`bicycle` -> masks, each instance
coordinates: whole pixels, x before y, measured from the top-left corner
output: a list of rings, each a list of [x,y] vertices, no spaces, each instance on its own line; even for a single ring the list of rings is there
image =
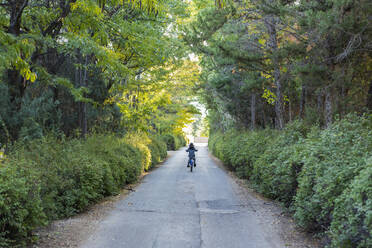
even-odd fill
[[[195,162],[195,158],[190,158],[188,164],[190,168],[190,172],[192,172],[194,167],[196,167]]]

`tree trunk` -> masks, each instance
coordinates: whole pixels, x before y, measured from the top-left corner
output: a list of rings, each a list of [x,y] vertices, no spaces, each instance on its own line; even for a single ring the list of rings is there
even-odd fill
[[[289,120],[291,123],[292,119],[292,108],[291,101],[289,101],[288,108]]]
[[[254,130],[256,126],[256,95],[254,92],[251,96],[251,130]]]
[[[367,99],[366,107],[370,110],[372,111],[372,79],[370,82],[368,94]]]
[[[327,128],[329,128],[332,123],[332,104],[331,93],[331,89],[328,87],[325,92],[325,123]]]
[[[21,107],[21,101],[15,101],[18,99],[23,97],[26,87],[24,80],[20,74],[18,70],[12,69],[7,70],[7,79],[9,87],[9,93],[11,102],[14,104],[16,110],[19,110]],[[15,36],[19,36],[21,29],[21,19],[23,12],[25,8],[28,4],[28,0],[17,0],[15,1],[9,1],[10,15],[9,26],[7,31]]]
[[[275,110],[277,122],[277,128],[280,129],[284,128],[283,106],[282,87],[280,79],[280,69],[278,59],[276,54],[278,49],[277,38],[276,24],[277,20],[274,16],[270,15],[265,20],[265,24],[267,28],[269,37],[268,42],[268,46],[273,54],[272,61],[274,68],[273,76],[276,89],[275,93],[277,98],[275,104]]]
[[[83,132],[82,128],[83,124],[82,125],[83,121],[82,115],[83,117],[82,110],[82,103],[80,100],[78,103],[78,114],[79,128],[81,132],[81,134],[79,135],[83,136]],[[78,68],[78,78],[77,83],[78,87],[81,87],[82,81],[82,69],[80,68]],[[78,56],[79,58],[79,62],[77,63],[81,63],[80,60],[80,56]]]
[[[321,115],[322,117],[323,109],[323,90],[320,90],[317,94],[317,111],[320,117]]]
[[[305,108],[306,100],[306,96],[307,92],[306,85],[302,85],[301,95],[300,104],[300,118],[302,119],[304,118]]]
[[[344,118],[343,117],[346,113],[346,90],[344,86],[345,85],[341,85],[340,93],[340,97],[338,99],[338,110],[340,117],[340,118]]]
[[[87,133],[87,119],[86,112],[87,106],[86,102],[82,102],[82,136],[85,137]],[[86,67],[88,64],[88,56],[86,56],[85,61],[85,65],[83,79],[81,86],[86,87],[87,85],[87,67]]]
[[[77,1],[75,0],[71,0],[67,1],[60,1],[60,5],[59,5],[61,9],[60,15],[53,21],[50,23],[46,29],[42,31],[42,35],[45,36],[49,35],[53,37],[55,37],[59,34],[61,29],[63,25],[63,20],[70,14],[71,10],[71,5]]]
[[[260,101],[262,104],[261,103],[262,107],[262,114],[263,124],[263,128],[266,128],[267,124],[267,119],[264,107],[264,103],[263,105],[262,101]]]
[[[28,0],[16,0],[14,1],[8,1],[10,5],[10,20],[8,29],[8,33],[10,33],[16,36],[20,35],[21,21],[22,14],[25,8],[28,4]]]
[[[77,101],[78,115],[78,126],[81,132],[81,137],[85,137],[86,133],[86,107],[84,102],[80,101],[78,103]],[[75,83],[77,87],[81,87],[85,86],[86,69],[86,67],[84,73],[82,68],[76,68],[75,73]],[[81,55],[79,50],[77,50],[77,64],[81,64],[82,62],[82,55]]]
[[[79,107],[79,112],[78,110],[79,116],[79,127],[81,131],[81,137],[85,137],[87,133],[87,127],[86,108],[86,103],[82,101],[80,101],[78,105]],[[84,87],[86,86],[87,74],[87,68],[85,67],[83,72],[83,69],[77,69],[79,70],[78,75],[79,81],[79,85],[80,87]],[[86,55],[84,65],[87,66],[88,58]],[[80,54],[79,58],[80,62],[82,60],[82,56]]]

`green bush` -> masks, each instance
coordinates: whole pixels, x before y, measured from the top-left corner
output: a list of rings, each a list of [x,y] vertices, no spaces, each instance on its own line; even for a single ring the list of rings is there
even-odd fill
[[[232,170],[236,171],[239,177],[248,179],[252,174],[253,164],[266,149],[266,143],[270,141],[272,136],[272,130],[262,130],[260,131],[249,132],[237,131],[230,131],[225,134],[218,133],[212,135],[209,139],[209,148],[212,152],[214,154],[222,160],[224,164],[229,166]]]
[[[256,188],[265,195],[271,198],[276,199],[282,202],[287,206],[291,204],[293,196],[295,196],[298,183],[297,181],[297,177],[302,168],[302,164],[299,156],[302,146],[297,143],[305,137],[308,129],[301,121],[295,121],[287,126],[284,130],[276,132],[274,139],[270,138],[270,142],[263,143],[259,140],[261,137],[254,138],[251,145],[253,149],[256,142],[258,146],[266,146],[266,149],[260,155],[258,150],[255,156],[259,156],[253,166],[253,170],[251,179]]]
[[[168,150],[177,150],[181,147],[185,146],[186,144],[186,140],[184,136],[182,135],[177,134],[173,134],[167,133],[169,134],[163,134],[161,137],[166,144]]]
[[[177,145],[176,148],[179,149],[181,147],[183,147],[187,145],[187,142],[185,136],[181,135],[182,134],[177,134],[176,137],[177,141]]]
[[[151,152],[151,166],[153,166],[157,164],[163,160],[167,157],[167,147],[166,143],[159,137],[157,136],[153,136],[149,138],[151,140],[148,146]]]
[[[35,228],[46,223],[47,219],[43,212],[40,194],[40,186],[37,182],[38,178],[24,170],[16,167],[14,163],[10,162],[5,164],[0,164],[0,243],[0,247],[24,247],[26,237],[30,235],[31,231]],[[18,163],[22,165],[29,166],[29,162],[23,160]]]
[[[105,195],[109,195],[117,193],[120,189],[122,187],[127,184],[135,181],[141,173],[143,169],[143,155],[139,149],[128,143],[126,138],[121,139],[110,135],[96,135],[88,138],[86,142],[85,148],[92,157],[93,155],[95,159],[100,160],[105,173],[102,175],[106,178],[104,191]],[[111,174],[106,174],[111,172]]]
[[[0,164],[0,247],[8,247],[25,246],[25,241],[30,237],[31,231],[37,227],[45,224],[54,219],[71,216],[86,209],[90,205],[106,196],[119,193],[120,188],[127,184],[135,182],[144,170],[149,168],[150,163],[155,164],[166,157],[166,144],[158,137],[147,138],[144,134],[132,134],[120,139],[112,135],[91,135],[84,140],[80,139],[65,140],[50,136],[24,143],[18,143],[13,146],[9,155]]]
[[[167,146],[167,150],[175,150],[176,148],[176,142],[174,136],[171,134],[164,134],[161,136],[163,140],[166,144]]]
[[[227,154],[227,150],[228,144],[227,144],[229,140],[230,140],[228,136],[231,136],[231,133],[227,134],[217,133],[211,135],[209,141],[209,148],[215,156],[217,156],[225,164],[229,166],[230,164],[229,156]]]
[[[99,199],[101,190],[101,170],[99,161],[95,160],[84,151],[83,146],[80,141],[74,140],[67,142],[61,142],[52,137],[30,142],[23,146],[18,147],[9,157],[9,161],[14,161],[16,167],[26,169],[26,166],[20,167],[18,161],[23,160],[30,162],[31,166],[27,167],[27,171],[36,171],[41,190],[42,205],[45,213],[49,219],[59,218],[72,215],[86,208],[92,200]]]
[[[239,135],[241,137],[239,142],[237,142],[236,148],[234,147],[240,155],[236,155],[232,157],[232,163],[235,168],[237,168],[237,172],[239,176],[243,178],[250,179],[254,176],[254,165],[257,160],[267,149],[267,143],[271,142],[273,133],[272,130],[266,129],[268,130],[255,131],[250,134],[246,133]],[[233,155],[235,150],[232,150]]]
[[[224,163],[225,164],[231,168],[232,166],[231,157],[232,159],[233,151],[233,145],[238,143],[237,141],[236,143],[234,137],[235,131],[230,131],[223,135],[221,141],[220,139],[220,143],[217,143],[216,148],[217,153],[221,159]]]
[[[331,247],[337,248],[341,247],[346,248],[365,248],[372,247],[372,156],[367,163],[367,168],[361,170],[358,176],[354,179],[350,185],[335,202],[335,207],[333,213],[333,218],[329,234],[332,239]]]
[[[148,136],[142,133],[130,133],[125,136],[126,143],[127,142],[136,148],[140,151],[140,158],[143,170],[148,171],[151,165],[151,152],[148,146],[151,141],[148,137]]]
[[[332,212],[334,208],[335,200],[344,191],[359,172],[367,166],[365,158],[372,155],[372,139],[368,138],[372,136],[371,120],[354,116],[350,116],[340,121],[336,122],[328,129],[323,130],[320,134],[309,137],[304,145],[302,157],[303,167],[298,180],[299,184],[294,204],[295,210],[295,218],[300,225],[309,230],[327,230],[332,220]]]
[[[211,133],[209,137],[208,143],[208,147],[211,152],[220,159],[223,160],[222,158],[222,154],[220,152],[220,145],[224,144],[223,143],[223,134],[218,132],[216,133]]]
[[[242,131],[230,130],[224,133],[219,132],[211,133],[209,141],[209,150],[242,177],[249,179],[251,184],[259,191],[269,197],[282,202],[294,212],[294,216],[298,224],[308,230],[315,231],[325,231],[331,239],[331,247],[357,248],[371,247],[372,213],[371,177],[372,157],[372,119],[367,117],[359,117],[355,115],[350,115],[341,120],[337,120],[330,128],[322,130],[315,126],[309,129],[306,123],[296,121],[288,125],[284,130]]]

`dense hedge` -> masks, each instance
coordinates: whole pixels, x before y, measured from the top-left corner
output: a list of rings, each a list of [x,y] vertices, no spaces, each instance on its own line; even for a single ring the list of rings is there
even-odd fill
[[[161,137],[163,141],[167,144],[167,149],[170,150],[177,150],[181,147],[185,146],[187,142],[184,136],[179,134],[174,134],[169,133],[165,134],[162,134]]]
[[[46,224],[50,221],[59,218],[71,216],[86,209],[90,205],[106,196],[119,193],[120,188],[129,183],[135,182],[143,171],[166,157],[166,145],[159,136],[149,138],[143,135],[132,135],[123,138],[107,135],[93,135],[84,140],[77,139],[69,140],[63,140],[52,137],[46,137],[40,140],[35,140],[26,144],[16,144],[9,155],[0,164],[0,247],[24,247],[26,242],[35,228]]]
[[[368,162],[368,166],[360,172],[358,176],[354,178],[350,185],[343,192],[341,196],[336,199],[333,214],[333,219],[330,230],[329,235],[332,239],[332,247],[353,247],[353,244],[358,244],[358,247],[372,247],[372,170],[372,156]]]
[[[150,138],[150,142],[148,145],[149,148],[151,152],[151,158],[152,156],[151,162],[151,166],[154,166],[163,160],[167,157],[167,145],[162,139],[160,136],[151,136]]]
[[[281,202],[292,210],[298,224],[308,230],[327,233],[330,238],[329,247],[371,247],[372,223],[371,166],[372,168],[372,118],[351,115],[335,122],[330,128],[322,130],[316,127],[308,127],[299,121],[293,122],[283,130],[239,131],[231,131],[211,134],[209,145],[210,150],[241,177],[247,178],[255,189],[267,196]]]

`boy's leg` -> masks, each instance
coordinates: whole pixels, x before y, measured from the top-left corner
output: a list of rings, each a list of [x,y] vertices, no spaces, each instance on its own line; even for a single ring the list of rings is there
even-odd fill
[[[190,167],[190,157],[187,163],[187,167]]]

